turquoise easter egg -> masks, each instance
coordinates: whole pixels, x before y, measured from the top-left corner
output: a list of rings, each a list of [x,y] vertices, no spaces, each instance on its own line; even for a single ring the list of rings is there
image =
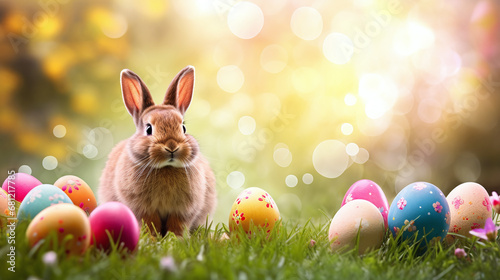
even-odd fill
[[[53,185],[47,184],[43,184],[36,187],[29,191],[20,205],[19,210],[17,217],[19,222],[30,220],[36,216],[40,212],[49,206],[61,203],[68,203],[72,204],[71,199],[59,188]]]
[[[417,233],[416,241],[422,240],[421,248],[425,248],[429,244],[442,241],[445,237],[448,231],[451,221],[449,205],[444,195],[441,190],[432,184],[425,182],[417,182],[409,185],[400,191],[391,204],[388,216],[388,225],[394,236],[401,234],[403,241],[410,238],[414,239]]]

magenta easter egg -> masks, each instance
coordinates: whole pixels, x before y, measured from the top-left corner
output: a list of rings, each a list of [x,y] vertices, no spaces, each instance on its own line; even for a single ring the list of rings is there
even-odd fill
[[[30,191],[37,186],[43,184],[39,180],[32,176],[28,174],[24,173],[15,173],[8,176],[8,178],[3,182],[2,187],[8,194],[13,194],[16,201],[21,202],[28,193]]]
[[[140,232],[140,228],[137,219],[131,210],[125,205],[119,202],[108,202],[96,207],[89,216],[91,231],[91,244],[95,245],[96,247],[107,251],[111,249],[111,242],[107,233],[108,231],[114,243],[124,247],[131,251],[135,250],[138,243]]]
[[[388,225],[387,216],[388,218],[389,205],[386,197],[383,191],[379,185],[372,181],[367,179],[363,179],[354,183],[349,189],[345,195],[342,202],[342,206],[351,201],[358,199],[362,199],[370,202],[376,206],[382,215],[386,229]]]

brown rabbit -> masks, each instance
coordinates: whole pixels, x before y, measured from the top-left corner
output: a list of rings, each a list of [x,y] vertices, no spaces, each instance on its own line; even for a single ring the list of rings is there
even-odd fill
[[[99,196],[100,202],[117,201],[124,203],[133,211],[137,219],[163,235],[168,231],[182,236],[184,229],[192,230],[206,222],[207,216],[215,211],[216,201],[215,178],[207,160],[200,152],[199,146],[194,137],[186,133],[186,129],[183,123],[183,117],[191,102],[194,85],[194,67],[188,66],[176,75],[167,90],[163,104],[155,105],[149,91],[143,81],[134,73],[126,68],[121,73],[121,86],[124,103],[134,120],[136,128],[135,134],[118,144],[111,152],[100,180]]]

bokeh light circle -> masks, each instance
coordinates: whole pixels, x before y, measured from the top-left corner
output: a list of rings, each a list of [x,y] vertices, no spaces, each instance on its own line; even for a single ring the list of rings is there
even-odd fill
[[[323,29],[323,20],[321,14],[315,9],[311,7],[298,7],[292,15],[290,25],[292,30],[295,35],[304,40],[313,40],[319,37]]]
[[[346,145],[338,140],[327,140],[320,143],[315,149],[313,153],[313,165],[316,171],[321,175],[327,178],[336,178],[340,176],[347,169],[349,162],[349,157],[346,152]]]
[[[288,59],[288,55],[287,50],[283,47],[277,44],[273,44],[266,47],[262,52],[260,58],[261,67],[266,71],[272,73],[278,73],[282,71],[286,67]]]
[[[239,131],[244,135],[250,135],[254,132],[256,127],[256,123],[254,119],[250,116],[244,116],[239,119],[238,124]]]
[[[346,153],[350,156],[356,156],[358,154],[359,150],[359,146],[357,144],[353,143],[350,143],[346,145]]]
[[[341,130],[342,134],[346,135],[350,135],[352,134],[354,129],[352,125],[353,124],[347,123],[343,123],[341,126]]]
[[[276,163],[277,164],[282,167],[287,167],[291,164],[292,160],[292,153],[286,148],[279,148],[274,151],[273,158]]]
[[[217,74],[217,82],[220,88],[225,91],[230,93],[234,93],[241,89],[243,85],[244,81],[244,74],[238,66],[234,65],[228,65],[220,68]]]
[[[65,126],[63,125],[56,125],[53,129],[53,133],[55,137],[59,138],[63,138],[66,135],[67,131]]]
[[[124,16],[119,14],[114,14],[116,15],[111,15],[111,16],[108,21],[102,23],[101,25],[101,29],[104,35],[105,35],[110,38],[116,39],[121,37],[126,33],[128,28],[128,24],[125,17]]]
[[[236,36],[242,39],[250,39],[258,35],[262,29],[264,24],[264,16],[262,11],[259,6],[253,3],[247,1],[243,1],[234,5],[230,10],[228,14],[227,21],[228,26],[231,32]]]
[[[231,171],[233,172],[229,173],[226,179],[227,184],[232,188],[234,189],[238,189],[242,187],[243,186],[245,181],[245,177],[243,173],[239,171]]]
[[[30,174],[32,174],[32,170],[30,166],[26,165],[21,165],[18,170],[19,173],[24,173],[32,175]]]
[[[366,149],[362,148],[360,148],[356,156],[353,157],[353,161],[356,163],[361,164],[363,164],[368,161],[369,157],[369,153]]]
[[[354,52],[354,46],[352,40],[344,34],[335,32],[329,34],[325,39],[323,43],[323,53],[326,58],[331,62],[335,64],[342,65],[348,63],[351,59]]]
[[[89,159],[93,159],[94,158],[98,155],[98,151],[97,147],[91,144],[88,144],[84,146],[82,151],[83,155]]]
[[[42,161],[42,166],[47,170],[53,170],[57,168],[58,164],[58,160],[53,156],[46,156]]]
[[[287,186],[292,188],[297,186],[298,182],[298,178],[294,175],[288,175],[285,180],[285,182]]]
[[[344,101],[347,106],[353,106],[357,103],[357,99],[356,96],[351,93],[349,93],[345,95],[344,100]]]
[[[313,175],[309,173],[305,173],[302,177],[302,179],[303,183],[308,185],[312,183],[314,178],[313,179]]]

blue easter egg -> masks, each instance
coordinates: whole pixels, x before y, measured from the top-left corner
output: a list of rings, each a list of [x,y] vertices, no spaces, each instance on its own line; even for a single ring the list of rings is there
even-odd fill
[[[407,186],[399,192],[391,204],[388,216],[388,225],[394,236],[398,235],[402,230],[402,239],[405,240],[410,238],[414,238],[417,233],[417,241],[423,239],[421,245],[422,248],[431,243],[442,241],[445,237],[448,231],[451,220],[449,206],[445,196],[440,189],[432,184],[425,182],[416,182]]]
[[[53,185],[47,184],[42,184],[32,189],[25,197],[20,205],[17,217],[19,222],[30,220],[36,216],[40,212],[49,206],[61,203],[68,203],[72,204],[71,199],[59,188]]]

